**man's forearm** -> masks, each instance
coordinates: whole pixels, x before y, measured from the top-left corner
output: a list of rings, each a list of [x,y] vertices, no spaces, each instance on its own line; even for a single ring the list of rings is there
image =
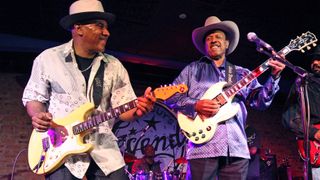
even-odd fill
[[[36,101],[31,101],[27,103],[26,106],[27,112],[30,117],[32,117],[41,112],[45,112],[47,111],[45,105],[43,103]]]

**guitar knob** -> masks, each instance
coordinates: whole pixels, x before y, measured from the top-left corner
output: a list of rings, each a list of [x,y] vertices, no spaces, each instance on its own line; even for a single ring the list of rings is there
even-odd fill
[[[196,133],[194,132],[193,131],[192,136],[196,136]]]
[[[211,131],[211,126],[209,126],[205,129],[208,131]]]
[[[195,141],[198,141],[199,139],[199,137],[195,137]]]
[[[190,138],[191,136],[188,132],[184,131],[187,137]]]
[[[203,132],[203,130],[201,128],[199,131],[199,134],[202,134]]]
[[[207,135],[203,134],[202,133],[201,138],[205,138],[206,136]]]

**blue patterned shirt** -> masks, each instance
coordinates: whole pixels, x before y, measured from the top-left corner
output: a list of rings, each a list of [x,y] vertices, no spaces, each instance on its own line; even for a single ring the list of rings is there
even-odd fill
[[[246,104],[256,109],[263,110],[267,108],[271,103],[275,94],[279,89],[279,77],[276,81],[270,76],[263,87],[255,78],[250,84],[249,84],[238,92],[232,102],[240,106],[238,113],[232,118],[228,119],[225,123],[219,124],[213,137],[209,142],[202,144],[195,144],[189,141],[187,149],[187,159],[203,158],[223,156],[228,156],[228,148],[230,157],[240,157],[249,159],[250,158],[245,131],[245,126],[247,115]],[[177,94],[165,102],[166,104],[173,108],[175,111],[179,111],[188,116],[193,118],[197,115],[195,111],[195,104],[211,86],[218,82],[225,81],[225,64],[218,68],[207,56],[200,59],[200,60],[193,62],[184,68],[178,77],[174,80],[173,84],[179,84],[183,83],[187,85],[190,90],[184,94]],[[238,81],[251,72],[247,69],[239,66],[235,66],[236,76]]]

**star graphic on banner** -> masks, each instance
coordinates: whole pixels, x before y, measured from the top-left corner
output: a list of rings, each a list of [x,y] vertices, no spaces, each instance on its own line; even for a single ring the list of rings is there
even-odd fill
[[[129,135],[134,135],[138,132],[137,131],[133,126],[129,131]]]
[[[121,135],[123,136],[118,136],[119,142],[124,141],[125,141],[126,137],[126,135]]]
[[[147,120],[144,120],[148,125],[151,129],[151,126],[154,130],[158,130],[156,128],[156,124],[161,122],[162,121],[157,121],[155,120],[155,116],[153,115],[151,119]]]

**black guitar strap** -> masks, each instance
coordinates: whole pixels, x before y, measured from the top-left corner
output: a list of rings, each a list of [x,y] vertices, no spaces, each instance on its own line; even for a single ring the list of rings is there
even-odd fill
[[[230,86],[236,83],[237,82],[237,78],[235,65],[231,64],[230,62],[226,61],[226,67],[225,74],[226,80],[228,84],[228,86]]]
[[[105,63],[102,59],[100,65],[100,66],[95,76],[93,84],[93,97],[95,108],[96,108],[100,105],[103,95],[103,85],[104,79]]]

